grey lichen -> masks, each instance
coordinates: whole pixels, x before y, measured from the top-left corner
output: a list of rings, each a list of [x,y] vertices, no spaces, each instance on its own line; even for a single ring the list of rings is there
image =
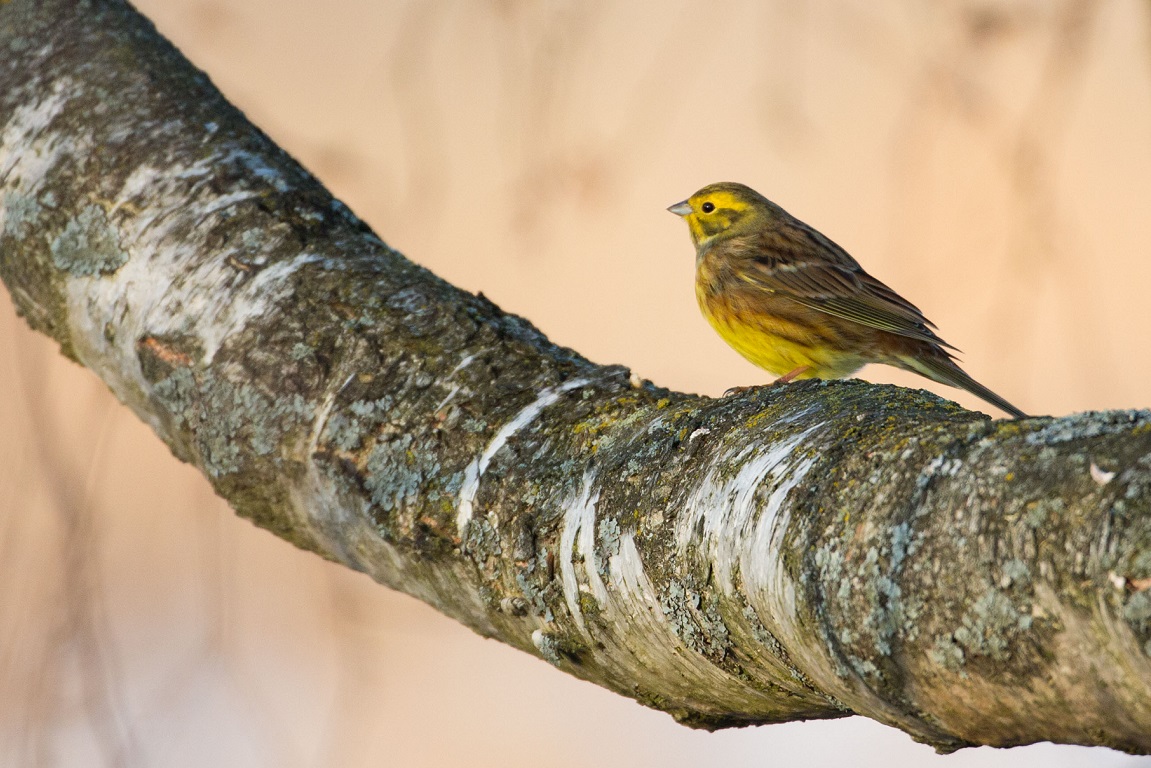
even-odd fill
[[[1146,638],[1151,634],[1151,590],[1145,589],[1129,595],[1123,607],[1123,617],[1141,637]],[[1145,653],[1151,656],[1151,638],[1143,644]]]
[[[966,658],[985,656],[1001,662],[1008,659],[1017,636],[1031,627],[1032,619],[1029,605],[1016,605],[1008,594],[996,588],[989,588],[962,618],[962,625],[953,632],[954,641],[963,649]]]
[[[333,413],[326,422],[322,441],[333,445],[340,450],[353,450],[359,447],[366,437],[387,421],[394,409],[395,403],[394,398],[387,396],[372,400],[359,400],[351,403],[346,407]]]
[[[930,656],[933,661],[948,670],[966,675],[962,670],[965,659],[964,651],[951,635],[937,635],[934,640],[934,644],[930,652]]]
[[[197,375],[189,368],[178,367],[152,387],[152,394],[174,418],[176,427],[187,430],[192,434],[204,467],[211,477],[216,478],[241,470],[245,445],[256,456],[278,458],[272,456],[281,446],[289,431],[305,426],[314,414],[314,407],[298,394],[275,399],[249,383],[237,383],[206,370]]]
[[[692,619],[690,608],[688,604],[689,600],[698,601],[698,595],[689,595],[683,584],[677,581],[672,581],[660,597],[660,606],[676,635],[689,647],[702,652],[705,646],[705,639]]]
[[[399,434],[378,440],[370,451],[366,466],[365,483],[373,504],[386,512],[397,509],[413,502],[417,497],[421,487],[427,477],[434,476],[438,470],[438,464],[426,460],[427,454],[422,454],[413,449],[414,439],[410,434]]]
[[[558,666],[561,662],[561,657],[560,644],[557,638],[553,634],[539,630],[535,630],[532,634],[531,638],[534,645],[545,660],[554,665]]]
[[[548,604],[548,600],[552,592],[558,591],[558,585],[546,578],[546,568],[542,568],[539,559],[531,558],[515,575],[516,583],[533,614],[540,617],[549,622],[554,618],[552,611]]]
[[[606,575],[610,559],[619,553],[620,526],[614,518],[604,517],[599,523],[597,537],[596,563],[601,576]]]
[[[76,217],[69,221],[61,232],[50,245],[53,262],[57,267],[77,276],[111,275],[128,261],[128,254],[120,245],[118,230],[112,223],[101,206],[91,204],[82,210]]]
[[[680,581],[672,581],[662,593],[660,599],[660,606],[675,633],[686,646],[714,661],[721,661],[726,655],[729,632],[717,610],[719,597],[710,595],[705,602],[699,592],[688,588]]]
[[[708,638],[706,654],[713,661],[723,661],[727,655],[730,643],[730,632],[720,612],[722,602],[719,594],[712,590],[708,590],[704,595],[699,596],[696,618]]]
[[[1117,410],[1105,412],[1089,412],[1074,414],[1050,421],[1043,427],[1030,433],[1026,439],[1029,444],[1050,446],[1075,440],[1081,440],[1116,433],[1151,424],[1151,415],[1148,411],[1125,410]]]
[[[3,205],[3,234],[15,238],[22,238],[32,232],[38,223],[42,210],[41,204],[35,197],[13,190],[9,190],[4,192]]]
[[[1040,530],[1045,524],[1050,515],[1061,515],[1065,508],[1065,504],[1061,498],[1047,498],[1028,503],[1024,519],[1029,528]]]
[[[1015,585],[1023,586],[1027,586],[1031,579],[1030,570],[1026,563],[1016,557],[1004,563],[1002,570],[1003,574],[1000,585],[1005,588]]]
[[[481,563],[499,557],[503,551],[498,531],[487,518],[482,516],[473,518],[466,527],[463,544],[463,549],[477,561]]]

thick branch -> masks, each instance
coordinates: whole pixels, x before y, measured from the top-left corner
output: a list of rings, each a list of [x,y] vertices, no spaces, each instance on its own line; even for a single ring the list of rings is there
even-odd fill
[[[1151,414],[1130,412],[994,423],[924,393],[852,382],[799,384],[718,400],[669,392],[550,344],[532,325],[440,280],[396,254],[231,106],[141,18],[120,1],[15,0],[0,7],[0,274],[26,320],[95,372],[185,460],[197,465],[238,512],[292,542],[422,599],[473,628],[699,727],[716,727],[861,713],[943,748],[1048,740],[1151,752]]]

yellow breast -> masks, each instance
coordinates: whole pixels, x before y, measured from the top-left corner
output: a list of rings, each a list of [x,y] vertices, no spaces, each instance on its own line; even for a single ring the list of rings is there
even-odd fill
[[[869,360],[843,347],[834,337],[832,317],[800,306],[794,302],[765,295],[753,297],[734,295],[729,291],[717,291],[702,279],[696,282],[697,299],[703,315],[722,338],[733,348],[751,362],[776,376],[782,376],[806,365],[810,369],[795,378],[842,378],[856,371]]]

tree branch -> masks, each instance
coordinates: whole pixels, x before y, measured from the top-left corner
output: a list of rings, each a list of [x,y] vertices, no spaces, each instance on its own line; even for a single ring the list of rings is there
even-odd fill
[[[28,324],[58,340],[64,353],[96,372],[183,460],[197,465],[238,512],[289,541],[413,595],[475,629],[696,726],[711,728],[858,713],[895,726],[945,751],[973,744],[1013,745],[1048,740],[1151,753],[1151,415],[1145,410],[997,423],[924,393],[857,382],[808,382],[717,400],[670,392],[555,346],[528,323],[445,283],[392,250],[238,112],[143,19],[120,0],[14,0],[0,5],[0,274]]]

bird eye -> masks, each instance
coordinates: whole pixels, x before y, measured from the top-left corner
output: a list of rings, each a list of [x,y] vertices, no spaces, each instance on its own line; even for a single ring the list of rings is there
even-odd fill
[[[709,201],[702,204],[701,211],[705,213],[712,213],[715,209],[715,205]]]

